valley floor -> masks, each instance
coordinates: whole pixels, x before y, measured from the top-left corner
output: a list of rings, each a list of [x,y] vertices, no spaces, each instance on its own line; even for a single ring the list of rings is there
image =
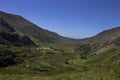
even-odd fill
[[[76,67],[76,70],[73,71],[73,70],[67,72],[61,73],[52,74],[48,73],[44,74],[46,73],[40,74],[23,74],[25,73],[17,74],[11,74],[7,73],[9,74],[5,73],[7,74],[3,73],[4,74],[0,73],[0,80],[120,80],[120,65],[110,65],[106,66],[100,65],[98,66],[91,66],[87,67],[89,66]]]
[[[0,70],[0,80],[120,80],[120,65],[115,63],[116,64],[113,64],[114,60],[119,60],[120,53],[119,49],[114,49],[109,51],[104,54],[94,57],[86,59],[81,59],[79,54],[74,53],[74,51],[70,48],[68,49],[70,50],[64,50],[54,49],[56,50],[50,49],[34,49],[21,47],[17,47],[1,46],[1,53],[5,53],[5,55],[1,54],[3,57],[1,57],[1,61],[3,59],[3,61],[8,59],[14,61],[12,62],[17,62],[17,64],[11,65],[9,63],[7,67],[1,67]],[[71,52],[73,51],[73,53]],[[16,55],[13,55],[14,54]],[[15,59],[12,59],[13,58]],[[5,62],[4,63],[5,65]]]

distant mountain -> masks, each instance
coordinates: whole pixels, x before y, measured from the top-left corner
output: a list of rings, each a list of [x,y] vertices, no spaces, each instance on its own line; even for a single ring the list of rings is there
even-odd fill
[[[22,34],[28,37],[32,40],[37,44],[41,44],[41,43],[45,44],[50,43],[54,43],[58,42],[62,40],[71,40],[68,38],[66,38],[59,35],[55,33],[41,28],[27,20],[22,17],[18,15],[11,14],[3,12],[0,12],[0,16],[1,20],[6,21],[7,25],[5,25],[4,24],[4,28],[6,26],[8,29],[10,25],[13,29],[14,30],[18,33]]]

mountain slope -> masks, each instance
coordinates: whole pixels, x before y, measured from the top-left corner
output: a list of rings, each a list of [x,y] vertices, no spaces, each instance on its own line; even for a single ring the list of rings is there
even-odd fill
[[[100,33],[95,36],[90,38],[87,40],[86,41],[89,45],[90,43],[91,49],[91,51],[89,55],[91,56],[89,61],[89,58],[88,61],[90,63],[96,63],[98,64],[103,63],[101,64],[106,63],[104,64],[108,63],[106,64],[118,63],[118,62],[120,59],[120,49],[119,51],[120,47],[120,27],[117,27],[112,29],[106,30]]]
[[[29,38],[28,37],[23,35],[18,32],[19,31],[13,30],[15,29],[11,27],[4,19],[0,17],[0,44],[10,45],[19,46],[36,46],[34,42]]]
[[[82,43],[82,45],[78,45],[78,49],[77,47],[78,53],[80,53],[80,55],[82,59],[86,59],[87,58],[89,63],[91,62],[89,61],[96,63],[98,62],[103,63],[110,63],[108,64],[112,63],[119,61],[120,55],[120,49],[119,51],[120,47],[120,27],[116,27],[108,30],[106,30],[90,38],[86,38],[86,39],[79,40],[80,43]]]
[[[20,16],[7,13],[3,12],[0,12],[0,18],[4,19],[10,26],[19,32],[29,37],[35,42],[38,44],[39,43],[45,43],[45,44],[49,43],[53,43],[63,40],[69,39],[70,38],[66,38],[59,35],[53,32],[51,32],[47,30],[41,28],[27,20]]]
[[[120,27],[116,27],[108,30],[104,30],[106,31],[101,32],[98,34],[92,37],[84,39],[80,41],[82,43],[89,44],[93,47],[92,48],[96,50],[97,49],[99,49],[108,45],[114,45],[115,42],[118,41],[119,37],[120,39]]]
[[[94,48],[98,49],[103,47],[111,45],[117,46],[119,46],[115,44],[116,42],[116,40],[117,42],[120,37],[120,27],[118,27],[108,30],[106,30],[100,33],[94,37],[92,37],[90,42],[93,43],[90,45],[94,46]]]

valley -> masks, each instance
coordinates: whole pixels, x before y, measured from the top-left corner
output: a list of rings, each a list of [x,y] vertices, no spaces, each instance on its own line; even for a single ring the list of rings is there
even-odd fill
[[[120,80],[120,49],[120,27],[116,27],[108,30],[106,30],[92,37],[84,39],[73,39],[61,36],[59,34],[43,29],[29,21],[18,15],[8,13],[0,11],[0,80]]]

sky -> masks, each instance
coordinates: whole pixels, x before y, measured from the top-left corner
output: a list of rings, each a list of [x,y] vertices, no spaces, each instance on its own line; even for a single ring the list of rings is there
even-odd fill
[[[63,36],[77,39],[89,37],[93,36],[102,31],[108,29],[115,27],[120,26],[120,0],[0,0],[0,11],[2,11],[14,14],[20,15],[37,25],[44,29],[46,29],[57,33]]]

